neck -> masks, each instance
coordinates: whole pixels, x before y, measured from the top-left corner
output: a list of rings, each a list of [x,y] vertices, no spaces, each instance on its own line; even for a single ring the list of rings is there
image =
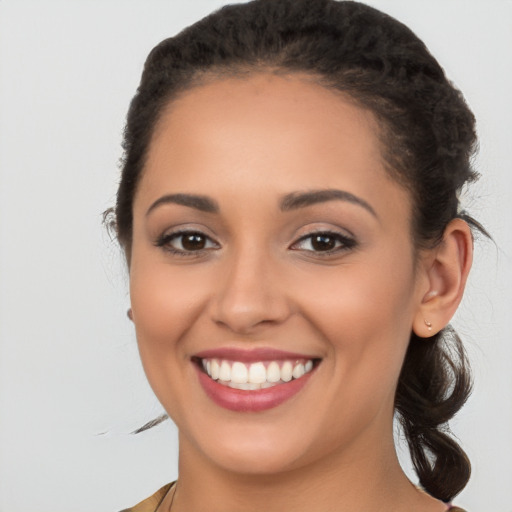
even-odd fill
[[[254,512],[264,510],[268,512],[280,512],[287,509],[302,512],[317,510],[330,510],[338,512],[371,511],[407,512],[411,510],[430,512],[441,512],[446,509],[441,503],[418,491],[409,481],[400,467],[394,447],[392,434],[388,443],[361,443],[345,449],[342,453],[335,453],[306,465],[271,475],[233,473],[217,466],[201,454],[184,439],[180,439],[179,483],[171,512],[182,512],[192,510],[196,512]],[[378,447],[369,451],[368,446]]]

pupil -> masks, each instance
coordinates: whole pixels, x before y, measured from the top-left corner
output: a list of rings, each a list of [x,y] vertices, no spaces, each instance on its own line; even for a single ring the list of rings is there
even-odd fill
[[[335,248],[335,238],[325,235],[315,235],[312,240],[312,246],[315,250],[322,251],[326,251],[331,250]]]
[[[200,250],[204,248],[205,244],[205,240],[203,236],[198,234],[192,234],[183,236],[182,243],[183,248],[187,250]]]

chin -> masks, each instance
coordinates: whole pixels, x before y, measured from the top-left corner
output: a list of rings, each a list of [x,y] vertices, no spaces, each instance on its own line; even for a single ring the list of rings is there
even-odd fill
[[[322,448],[314,444],[314,437],[307,435],[307,429],[300,429],[292,425],[284,426],[277,421],[271,425],[248,425],[234,424],[227,428],[225,424],[222,429],[216,430],[210,422],[209,429],[205,426],[195,435],[194,449],[200,458],[206,458],[214,465],[226,471],[241,475],[270,475],[289,471],[310,463],[315,460]]]
[[[210,456],[213,462],[227,471],[241,475],[264,476],[285,472],[296,468],[299,463],[296,447],[294,450],[273,449],[269,447],[266,449],[262,449],[257,446],[246,446],[240,449],[232,446],[222,450],[215,450]]]

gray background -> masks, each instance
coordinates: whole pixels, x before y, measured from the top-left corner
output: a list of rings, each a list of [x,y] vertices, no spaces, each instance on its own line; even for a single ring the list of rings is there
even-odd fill
[[[126,271],[120,252],[101,226],[101,212],[114,203],[121,136],[127,106],[137,84],[145,56],[155,44],[223,3],[217,0],[171,1],[90,0],[58,1],[0,0],[0,512],[87,512],[114,511],[133,504],[176,477],[176,431],[170,422],[136,437],[128,433],[162,411],[148,386],[139,363],[133,330],[125,315],[129,303]],[[472,511],[512,512],[512,327],[512,260],[511,96],[512,2],[508,0],[374,0],[369,2],[404,21],[423,38],[457,85],[463,90],[479,121],[481,149],[475,164],[484,177],[464,198],[467,208],[490,229],[498,245],[477,240],[476,261],[464,303],[453,322],[465,341],[474,365],[476,386],[472,399],[451,425],[475,464],[472,480],[456,502]]]

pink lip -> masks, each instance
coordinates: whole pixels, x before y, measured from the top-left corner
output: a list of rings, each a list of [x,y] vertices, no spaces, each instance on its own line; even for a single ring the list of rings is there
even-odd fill
[[[226,348],[211,349],[200,352],[194,355],[195,358],[208,359],[219,359],[244,362],[248,363],[261,361],[282,360],[307,359],[317,359],[318,357],[302,354],[283,351],[271,348],[267,348],[241,349],[225,347]]]
[[[194,364],[201,385],[206,394],[214,403],[228,410],[239,412],[258,412],[276,407],[295,396],[304,387],[316,370],[316,366],[309,372],[297,379],[268,388],[257,390],[239,390],[223,385],[212,379],[202,370],[199,364]],[[286,353],[278,351],[262,349],[256,357],[255,351],[241,351],[231,350],[215,350],[202,352],[194,357],[201,358],[215,358],[247,362],[271,359],[309,359],[309,357],[299,354]]]

